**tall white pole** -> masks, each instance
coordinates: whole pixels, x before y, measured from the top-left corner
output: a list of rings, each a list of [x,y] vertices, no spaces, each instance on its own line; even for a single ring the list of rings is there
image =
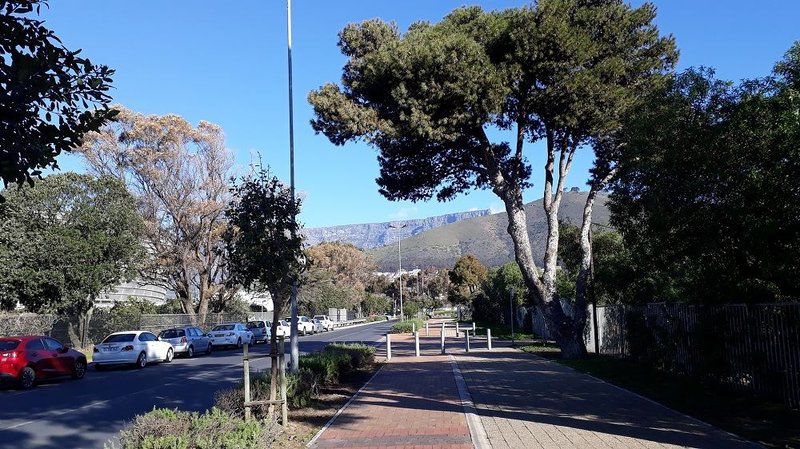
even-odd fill
[[[292,23],[291,0],[287,0],[287,45],[288,67],[288,104],[289,126],[290,173],[290,187],[292,200],[295,200],[294,148],[293,104],[293,85],[292,62]],[[290,341],[291,365],[291,371],[297,371],[299,358],[298,325],[297,294],[297,282],[295,281],[292,291],[291,300]]]

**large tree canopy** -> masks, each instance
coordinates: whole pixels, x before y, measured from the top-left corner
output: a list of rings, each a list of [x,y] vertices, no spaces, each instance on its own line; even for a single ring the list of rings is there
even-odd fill
[[[667,88],[650,97],[632,116],[619,137],[629,149],[620,165],[620,173],[611,198],[612,222],[623,234],[635,271],[633,301],[750,302],[765,302],[800,297],[800,219],[797,212],[800,198],[800,46],[794,45],[768,78],[744,82],[738,86],[716,79],[710,70],[689,70],[676,77]]]
[[[134,275],[143,253],[142,236],[144,225],[136,210],[134,199],[121,182],[112,177],[94,177],[72,173],[47,176],[34,187],[6,190],[7,201],[0,206],[0,300],[6,309],[20,303],[28,310],[38,312],[81,314],[87,312],[93,305],[93,301],[101,292]]]
[[[653,22],[656,8],[648,3],[634,9],[620,0],[543,0],[529,7],[487,13],[475,6],[457,9],[436,24],[422,22],[413,24],[404,35],[392,24],[377,20],[349,25],[341,32],[339,46],[347,59],[341,85],[327,84],[308,96],[317,114],[311,125],[336,144],[362,139],[379,149],[380,176],[377,180],[381,193],[391,200],[446,200],[471,188],[489,188],[505,202],[516,258],[533,301],[541,307],[565,355],[578,357],[586,353],[581,338],[586,316],[579,305],[575,318],[569,318],[555,298],[558,237],[558,215],[564,182],[578,147],[594,143],[597,161],[591,184],[592,192],[602,189],[613,171],[619,147],[607,144],[604,137],[616,131],[624,114],[646,93],[662,83],[677,56],[672,38],[660,36]],[[543,198],[549,229],[542,268],[535,263],[527,230],[522,191],[531,185],[532,168],[525,157],[524,144],[541,140],[546,143],[547,161],[544,169]],[[514,134],[512,141],[491,141],[492,128]],[[590,221],[593,193],[586,205],[585,221]],[[585,253],[591,253],[589,238],[582,239]],[[580,279],[587,278],[588,264],[581,269]],[[585,290],[585,282],[578,282],[579,293]]]
[[[139,211],[146,221],[146,235],[152,258],[141,274],[157,282],[163,282],[176,293],[181,301],[184,313],[196,316],[199,322],[203,322],[212,299],[219,305],[232,299],[237,289],[226,286],[228,274],[224,258],[222,235],[226,228],[224,212],[229,200],[229,180],[232,174],[232,153],[226,146],[222,128],[205,120],[194,126],[178,115],[143,115],[117,105],[118,114],[115,120],[96,132],[88,133],[80,151],[91,171],[103,175],[113,175],[124,181],[136,198]]]
[[[33,183],[33,179],[40,177],[42,169],[57,166],[56,157],[61,153],[80,145],[85,133],[97,129],[115,113],[108,108],[111,77],[114,72],[106,66],[93,64],[90,60],[79,56],[80,50],[74,51],[67,49],[53,32],[44,26],[44,21],[30,16],[34,11],[38,16],[41,6],[47,7],[47,0],[13,0],[0,2],[0,176],[4,187],[11,183]]]

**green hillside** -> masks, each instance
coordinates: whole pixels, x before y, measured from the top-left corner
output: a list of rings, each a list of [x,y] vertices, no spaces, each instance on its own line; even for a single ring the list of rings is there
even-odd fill
[[[507,218],[505,212],[465,220],[433,229],[405,239],[401,243],[404,269],[424,268],[431,266],[443,268],[450,268],[461,255],[474,254],[487,266],[497,266],[513,260],[513,249],[511,240],[507,232]],[[528,229],[533,245],[534,254],[539,260],[543,256],[546,226],[541,199],[528,203],[525,207],[528,218]],[[566,192],[563,197],[559,217],[563,221],[579,225],[588,192]],[[375,258],[381,271],[395,271],[398,265],[397,244],[392,244],[367,251]],[[606,206],[607,196],[600,194],[594,208],[593,223],[608,224],[609,214]]]

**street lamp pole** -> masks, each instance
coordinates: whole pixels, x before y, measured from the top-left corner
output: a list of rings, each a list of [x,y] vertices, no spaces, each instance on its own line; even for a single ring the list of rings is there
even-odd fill
[[[294,151],[293,101],[292,45],[292,25],[291,0],[287,0],[287,42],[288,76],[288,104],[289,126],[290,173],[290,188],[292,201],[296,201],[295,192]],[[297,281],[295,280],[292,288],[291,299],[290,342],[290,348],[291,360],[290,371],[294,372],[298,370],[299,353],[298,330],[297,289]],[[281,317],[273,317],[273,319],[278,319]]]
[[[399,288],[400,310],[400,322],[404,321],[403,296],[403,288],[402,267],[401,244],[401,237],[398,231],[398,250],[399,272]],[[404,223],[405,224],[399,225],[390,225],[390,228],[395,229],[400,229],[404,228],[408,225]]]

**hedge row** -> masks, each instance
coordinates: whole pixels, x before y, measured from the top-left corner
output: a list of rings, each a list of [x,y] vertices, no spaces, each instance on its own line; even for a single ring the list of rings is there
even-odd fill
[[[336,385],[342,376],[373,363],[375,354],[375,348],[361,344],[330,344],[321,351],[301,356],[299,362],[299,370],[295,373],[287,373],[287,398],[290,408],[301,408],[307,406],[318,393],[322,385]],[[215,397],[215,406],[232,414],[240,417],[244,415],[243,385],[236,388],[218,392]],[[256,400],[264,400],[269,399],[269,393],[271,374],[267,371],[251,376],[251,399]],[[263,415],[266,409],[255,408],[254,415],[258,417]]]
[[[423,320],[416,318],[409,319],[394,324],[391,330],[391,333],[411,333],[415,327],[418,332],[423,328],[425,324]]]

